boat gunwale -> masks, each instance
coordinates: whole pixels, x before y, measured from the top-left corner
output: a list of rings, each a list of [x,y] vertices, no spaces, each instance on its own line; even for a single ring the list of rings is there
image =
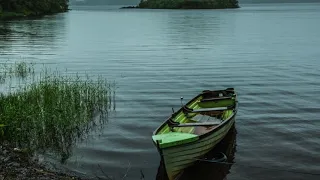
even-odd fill
[[[198,135],[199,139],[196,141],[198,141],[208,136],[209,136],[225,126],[231,119],[235,118],[236,114],[237,114],[238,106],[237,94],[233,89],[233,93],[235,98],[235,103],[233,111],[233,113],[230,117],[210,131],[204,134],[200,135]],[[183,111],[183,107],[182,106],[179,110],[174,113],[161,124],[153,133],[153,135],[156,135],[157,132],[165,126],[172,116],[173,116]],[[176,146],[164,148],[160,148],[159,144],[153,141],[153,142],[157,148],[161,153],[162,149],[173,148],[182,146],[186,146],[192,142],[187,143],[178,145]],[[190,100],[185,106],[186,106],[193,102],[198,98],[204,94],[208,92],[203,92],[199,94]],[[223,89],[225,90],[214,90],[209,92],[212,92],[226,91],[228,89]]]

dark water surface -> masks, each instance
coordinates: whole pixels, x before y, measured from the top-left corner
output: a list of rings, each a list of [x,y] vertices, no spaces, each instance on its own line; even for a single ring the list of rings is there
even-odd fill
[[[98,135],[93,133],[88,141],[79,145],[74,151],[75,155],[65,164],[66,168],[92,176],[107,174],[121,180],[126,173],[128,179],[139,180],[143,171],[145,179],[155,179],[158,173],[160,158],[151,140],[152,131],[171,114],[171,107],[179,108],[181,95],[188,100],[205,89],[236,88],[239,95],[239,109],[236,121],[236,151],[234,155],[234,164],[230,169],[226,179],[242,180],[249,179],[259,180],[264,179],[319,179],[320,169],[320,70],[320,4],[269,4],[267,5],[247,5],[235,10],[135,10],[131,9],[121,10],[109,7],[91,8],[77,8],[67,13],[36,20],[14,21],[0,24],[0,39],[0,61],[18,61],[24,59],[63,69],[67,68],[69,72],[89,73],[93,75],[101,74],[106,78],[117,83],[116,110],[111,116],[103,132]],[[199,179],[220,179],[220,175],[210,174],[201,178],[205,173],[199,171]]]

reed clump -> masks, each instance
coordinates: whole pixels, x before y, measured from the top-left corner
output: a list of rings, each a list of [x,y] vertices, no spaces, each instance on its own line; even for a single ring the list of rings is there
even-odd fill
[[[12,92],[0,93],[0,124],[4,127],[0,127],[0,138],[12,143],[15,143],[18,148],[26,148],[31,152],[48,152],[58,154],[63,162],[72,154],[72,148],[78,140],[81,140],[92,128],[98,124],[103,124],[107,119],[108,112],[111,106],[111,96],[114,94],[112,86],[106,80],[101,77],[95,79],[91,79],[87,76],[84,78],[77,75],[73,76],[61,76],[59,72],[49,73],[45,71],[34,81]],[[25,69],[29,69],[25,63],[17,68],[19,75],[25,75]]]
[[[7,78],[26,78],[27,76],[34,75],[35,73],[34,69],[34,65],[33,63],[29,63],[24,61],[19,61],[21,62],[9,63],[2,63],[0,66],[0,84],[6,83],[5,82]]]

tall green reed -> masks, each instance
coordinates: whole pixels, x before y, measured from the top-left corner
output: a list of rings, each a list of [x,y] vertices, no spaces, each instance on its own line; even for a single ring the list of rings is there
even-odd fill
[[[3,84],[7,78],[14,78],[12,77],[20,78],[24,78],[28,76],[29,75],[34,75],[35,71],[34,70],[34,65],[33,63],[29,63],[25,61],[18,61],[20,62],[10,63],[6,62],[0,64],[0,84]]]
[[[60,156],[62,162],[69,158],[72,153],[72,147],[97,125],[102,124],[107,120],[108,113],[111,105],[114,93],[114,89],[112,85],[100,76],[94,79],[77,75],[72,76],[68,75],[62,75],[57,71],[52,73],[45,69],[38,77],[31,82],[16,90],[5,94],[0,94],[0,124],[6,125],[4,133],[4,138],[10,142],[16,143],[17,147],[26,148],[33,152],[51,152]],[[22,65],[21,69],[28,69],[27,66]]]

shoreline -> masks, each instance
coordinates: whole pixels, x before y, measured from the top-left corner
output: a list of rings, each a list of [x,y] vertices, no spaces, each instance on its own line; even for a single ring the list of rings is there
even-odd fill
[[[148,8],[136,6],[125,6],[123,7],[118,8],[121,9],[169,9],[184,10],[191,10],[195,9],[193,10],[200,9],[209,9],[213,10],[218,9],[237,9],[241,7],[227,8],[207,8],[203,7],[199,8]]]
[[[12,12],[5,11],[1,13],[0,14],[0,21],[17,20],[23,20],[27,19],[40,18],[49,15],[53,15],[61,13],[64,13],[69,11],[72,9],[68,9],[64,11],[55,12],[41,13],[34,13],[36,12],[30,13]]]
[[[27,152],[18,149],[6,142],[0,142],[0,179],[37,179],[48,180],[53,179],[76,180],[83,180],[80,176],[68,174],[63,173],[51,170],[42,165],[36,160]]]

